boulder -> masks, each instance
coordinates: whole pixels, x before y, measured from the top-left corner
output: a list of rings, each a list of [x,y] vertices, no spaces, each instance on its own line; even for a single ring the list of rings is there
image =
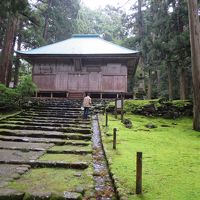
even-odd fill
[[[144,126],[150,129],[157,128],[157,126],[156,125],[152,123],[149,123]]]
[[[123,121],[123,125],[124,124],[126,128],[132,128],[132,122],[128,119],[124,119]]]

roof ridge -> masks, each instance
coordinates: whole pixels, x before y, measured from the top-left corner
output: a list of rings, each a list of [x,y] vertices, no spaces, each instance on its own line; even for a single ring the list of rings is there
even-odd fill
[[[95,38],[93,37],[97,38],[100,38],[100,35],[98,34],[72,34],[72,37],[70,38],[88,38],[86,37],[91,38]]]

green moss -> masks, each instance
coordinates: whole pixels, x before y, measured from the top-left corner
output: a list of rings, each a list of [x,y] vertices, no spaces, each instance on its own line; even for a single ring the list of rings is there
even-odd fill
[[[74,162],[90,162],[92,158],[91,159],[91,155],[79,155],[63,154],[47,154],[49,153],[45,154],[44,156],[40,157],[39,161],[40,160],[51,161],[63,161],[71,163]]]
[[[9,184],[9,187],[15,189],[19,191],[26,192],[29,197],[28,193],[36,192],[40,193],[41,192],[49,192],[62,195],[64,191],[75,191],[78,186],[80,186],[87,190],[89,190],[92,185],[93,187],[93,182],[91,174],[92,174],[92,169],[90,168],[86,169],[88,170],[81,171],[83,170],[60,169],[44,168],[40,168],[42,169],[33,169],[29,172],[25,174],[19,179],[14,181]],[[81,176],[76,176],[77,173],[81,174]]]
[[[157,106],[160,106],[159,102],[158,104],[158,99],[154,99],[156,100],[125,100],[124,103],[124,109],[126,112],[130,112],[135,110],[136,109],[142,108],[143,106],[148,105],[153,103],[154,104]],[[107,107],[108,110],[113,109],[113,111],[115,107],[115,103],[114,102],[110,102],[108,106]]]
[[[172,101],[174,106],[179,107],[185,107],[183,106],[191,105],[191,102],[186,100],[175,100],[173,101]]]
[[[200,163],[199,159],[200,153],[200,133],[192,130],[192,118],[185,118],[174,120],[167,120],[160,118],[150,118],[133,115],[126,115],[125,118],[129,118],[133,124],[133,129],[126,129],[122,123],[110,115],[109,118],[109,126],[107,129],[103,128],[103,140],[107,156],[111,161],[111,167],[112,171],[119,181],[119,186],[129,198],[127,199],[142,199],[151,200],[158,199],[167,200],[172,199],[191,200],[195,200],[199,199],[200,193],[200,178],[199,167]],[[143,196],[135,196],[131,194],[135,191],[135,174],[136,152],[141,151],[143,152]],[[112,150],[112,131],[115,126],[118,130],[117,135],[117,151]],[[150,122],[158,126],[158,128],[153,129],[149,129],[144,126]],[[102,118],[101,124],[104,124],[106,118]],[[106,132],[110,134],[105,134]],[[166,126],[170,127],[162,127]]]
[[[5,118],[13,117],[21,112],[22,111],[15,110],[14,111],[4,112],[0,112],[0,120],[7,119]]]
[[[54,146],[49,150],[53,150],[62,151],[69,150],[73,151],[78,150],[91,150],[91,146],[90,145],[86,146],[79,146],[71,145],[73,146],[66,145],[62,145],[64,146]]]

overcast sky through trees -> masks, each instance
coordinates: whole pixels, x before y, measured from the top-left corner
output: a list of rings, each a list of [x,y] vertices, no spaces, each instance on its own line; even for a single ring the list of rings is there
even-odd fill
[[[102,8],[109,4],[110,5],[117,7],[120,7],[125,10],[128,10],[132,4],[133,5],[136,1],[137,0],[81,0],[82,2],[83,3],[88,7],[92,9],[98,9],[100,7]]]

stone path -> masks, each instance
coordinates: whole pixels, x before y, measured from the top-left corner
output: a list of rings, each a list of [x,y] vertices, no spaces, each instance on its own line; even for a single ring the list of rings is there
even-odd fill
[[[0,199],[25,199],[48,199],[52,198],[69,199],[115,199],[112,184],[109,180],[108,172],[106,170],[105,161],[101,152],[97,154],[97,150],[100,144],[100,140],[93,138],[94,146],[94,151],[92,151],[91,138],[92,140],[91,120],[82,120],[82,114],[80,108],[80,102],[74,102],[67,100],[45,100],[35,101],[30,109],[7,119],[0,120]],[[99,134],[93,121],[93,126],[95,138]],[[103,163],[102,173],[96,169]],[[101,163],[96,162],[99,159]]]

